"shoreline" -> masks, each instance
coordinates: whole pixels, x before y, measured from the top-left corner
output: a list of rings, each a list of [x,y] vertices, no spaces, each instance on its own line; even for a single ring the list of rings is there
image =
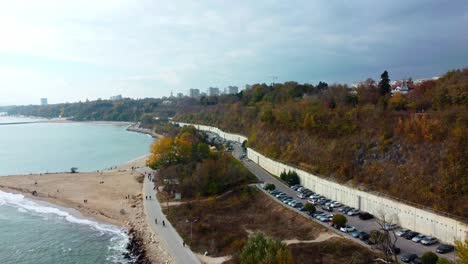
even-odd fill
[[[129,237],[129,243],[126,248],[139,259],[134,263],[172,263],[172,259],[159,237],[153,234],[147,225],[143,208],[143,185],[139,181],[139,177],[144,178],[142,174],[131,168],[144,166],[148,154],[117,166],[113,169],[97,172],[40,174],[0,176],[0,190],[8,193],[21,194],[26,198],[41,203],[46,203],[80,218],[84,218],[104,224],[109,224],[124,229]]]

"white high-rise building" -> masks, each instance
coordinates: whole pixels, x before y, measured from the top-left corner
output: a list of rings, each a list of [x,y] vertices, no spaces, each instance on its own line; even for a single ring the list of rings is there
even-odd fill
[[[228,86],[227,93],[228,94],[237,94],[238,92],[238,87],[236,86]]]
[[[40,99],[41,105],[48,105],[48,99],[46,98],[42,98]]]
[[[200,90],[198,89],[190,89],[189,91],[189,95],[191,98],[195,98],[200,97]]]
[[[211,96],[219,96],[220,92],[219,93],[219,88],[215,87],[209,87],[208,91],[208,95]]]

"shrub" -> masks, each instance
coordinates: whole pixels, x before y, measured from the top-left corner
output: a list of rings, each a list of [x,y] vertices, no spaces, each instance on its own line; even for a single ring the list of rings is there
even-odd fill
[[[438,258],[438,257],[435,253],[431,252],[427,252],[423,254],[421,258],[421,263],[424,264],[437,264]]]
[[[241,264],[273,263],[282,264],[290,264],[294,263],[290,249],[283,243],[279,240],[275,240],[260,233],[258,233],[249,237],[249,238],[242,250],[239,257]]]
[[[308,212],[310,213],[314,213],[316,210],[315,206],[312,204],[308,203],[304,205],[304,209]]]
[[[344,215],[340,214],[337,214],[333,216],[332,220],[333,224],[338,225],[336,226],[341,227],[345,225],[346,225],[347,221],[347,219]]]
[[[282,172],[280,175],[281,180],[285,181],[288,185],[292,186],[293,185],[300,184],[300,179],[298,175],[295,171],[290,171],[286,172]]]
[[[265,188],[265,190],[269,191],[277,189],[275,188],[277,187],[273,184],[267,184]]]

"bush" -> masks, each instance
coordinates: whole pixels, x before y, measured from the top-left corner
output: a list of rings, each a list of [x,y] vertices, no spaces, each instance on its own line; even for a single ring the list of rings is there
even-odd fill
[[[346,225],[347,221],[347,219],[344,215],[340,214],[337,214],[333,216],[332,220],[333,224],[334,224],[339,227],[343,227],[342,226]]]
[[[275,240],[260,233],[250,236],[242,250],[239,257],[241,264],[273,263],[282,264],[290,264],[294,263],[294,261],[290,250],[285,244],[278,240]]]
[[[304,205],[304,209],[308,212],[310,213],[314,213],[316,210],[315,206],[312,204],[308,203]]]
[[[280,175],[281,180],[285,181],[288,185],[292,186],[298,184],[300,184],[300,179],[298,175],[295,171],[290,171],[286,172],[282,172]]]
[[[273,184],[267,184],[265,188],[265,190],[269,191],[277,189],[275,188],[277,187]]]
[[[424,264],[437,264],[438,258],[438,257],[435,253],[431,252],[425,252],[421,258],[421,263]]]

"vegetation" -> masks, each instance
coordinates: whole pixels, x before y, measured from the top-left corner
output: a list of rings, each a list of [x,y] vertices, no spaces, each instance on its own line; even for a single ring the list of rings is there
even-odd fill
[[[354,89],[345,85],[320,83],[316,85],[289,82],[271,85],[257,84],[233,97],[219,97],[216,104],[202,106],[194,111],[185,111],[178,114],[174,120],[217,126],[226,131],[244,134],[249,138],[248,145],[271,158],[292,164],[308,171],[339,182],[360,186],[415,203],[468,218],[468,159],[468,68],[449,72],[437,80],[430,80],[419,83],[408,82],[409,94],[388,94],[390,75],[384,72],[378,85],[370,78]]]
[[[277,189],[276,188],[276,186],[274,184],[268,183],[265,188],[265,190],[269,191]]]
[[[295,184],[300,184],[300,179],[296,172],[294,171],[289,171],[287,172],[283,172],[280,174],[280,178],[290,186],[297,185]]]
[[[294,263],[290,250],[285,244],[278,240],[268,237],[261,233],[257,233],[250,236],[246,244],[243,248],[240,254],[240,264],[290,264]]]
[[[455,241],[456,250],[455,251],[456,256],[458,260],[458,263],[468,263],[468,237],[463,241]]]
[[[347,218],[343,215],[341,214],[337,214],[333,216],[332,220],[333,224],[337,225],[335,226],[341,227],[345,226],[347,222]]]
[[[135,122],[140,121],[147,126],[153,125],[157,121],[152,117],[158,117],[162,119],[166,119],[175,115],[177,110],[190,103],[190,99],[181,99],[177,100],[173,99],[170,105],[163,104],[164,99],[154,99],[150,98],[135,100],[127,98],[118,101],[104,100],[88,101],[84,102],[43,105],[14,106],[4,107],[0,107],[0,112],[7,112],[11,115],[17,115],[34,116],[47,118],[66,117],[81,121],[92,121],[96,120],[117,121],[130,121]]]
[[[315,213],[316,211],[316,209],[314,205],[310,203],[306,203],[304,206],[304,209],[310,214]]]
[[[159,170],[164,188],[169,193],[181,193],[182,197],[189,198],[199,196],[209,196],[223,193],[232,188],[241,186],[244,184],[255,182],[255,178],[241,163],[233,158],[229,153],[219,152],[211,152],[206,140],[206,136],[198,131],[192,126],[186,126],[181,129],[175,137],[166,137],[156,140],[151,147],[151,155],[147,161],[147,165],[154,169]]]
[[[421,263],[424,264],[437,264],[438,260],[438,255],[432,252],[428,251],[423,254],[421,258]]]

